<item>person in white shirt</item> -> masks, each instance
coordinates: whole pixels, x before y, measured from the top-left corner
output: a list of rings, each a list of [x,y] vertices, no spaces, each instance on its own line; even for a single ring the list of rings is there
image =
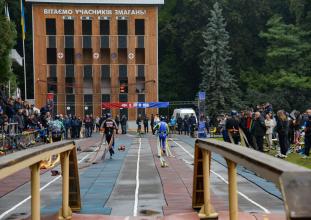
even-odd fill
[[[273,130],[275,126],[276,125],[274,119],[273,121],[272,117],[270,113],[268,113],[265,118],[266,133],[265,137],[267,141],[269,151],[271,148],[272,150],[272,136]]]

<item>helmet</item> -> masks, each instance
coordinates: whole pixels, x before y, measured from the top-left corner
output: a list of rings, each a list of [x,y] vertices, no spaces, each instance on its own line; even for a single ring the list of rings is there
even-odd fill
[[[165,117],[163,116],[161,116],[160,119],[160,121],[165,121]]]
[[[107,113],[106,116],[106,118],[111,118],[111,116],[112,118],[111,113]]]
[[[236,116],[237,115],[237,111],[236,110],[232,110],[231,112],[231,116]]]

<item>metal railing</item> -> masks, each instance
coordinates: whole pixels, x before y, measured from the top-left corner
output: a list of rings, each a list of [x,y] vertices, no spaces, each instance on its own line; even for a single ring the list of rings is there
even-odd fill
[[[6,124],[0,128],[0,151],[5,154],[19,150],[26,149],[37,144],[42,143],[43,143],[40,137],[40,130],[27,130],[20,132],[18,128],[18,124],[16,123],[9,123],[7,124]]]
[[[311,199],[311,170],[299,166],[250,149],[229,143],[224,142],[211,139],[206,140],[198,139],[195,145],[194,170],[193,199],[193,207],[197,207],[201,206],[200,218],[212,218],[218,215],[213,209],[210,197],[210,181],[211,159],[211,154],[215,153],[224,157],[228,166],[228,173],[229,211],[230,220],[238,220],[238,203],[237,180],[237,164],[241,165],[262,177],[275,183],[280,189],[282,193],[287,219],[311,219],[311,211],[310,207]],[[198,179],[199,175],[202,179],[204,183],[199,184]],[[199,191],[202,192],[201,201],[197,195]]]
[[[47,144],[32,148],[23,151],[19,151],[0,158],[0,179],[4,178],[13,174],[16,172],[29,167],[31,171],[31,220],[40,220],[40,167],[42,163],[46,161],[46,159],[51,157],[51,156],[60,154],[61,166],[62,172],[62,206],[59,213],[59,219],[70,219],[71,213],[72,215],[71,209],[69,206],[70,201],[69,192],[69,178],[70,172],[74,172],[74,176],[78,179],[78,171],[76,155],[76,147],[72,141],[63,141],[50,144]],[[79,190],[79,182],[76,178],[75,183],[75,187],[77,191],[78,197],[78,208],[81,206]],[[69,166],[74,166],[74,167],[69,169]],[[73,184],[70,183],[71,189]]]

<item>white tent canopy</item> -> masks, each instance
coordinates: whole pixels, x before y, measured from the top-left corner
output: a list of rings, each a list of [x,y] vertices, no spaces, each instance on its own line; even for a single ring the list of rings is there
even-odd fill
[[[10,58],[15,62],[21,66],[23,66],[23,59],[15,49],[12,49],[10,54]]]

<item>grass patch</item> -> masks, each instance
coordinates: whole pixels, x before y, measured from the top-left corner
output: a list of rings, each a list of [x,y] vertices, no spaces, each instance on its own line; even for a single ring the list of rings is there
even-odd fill
[[[301,155],[297,153],[293,152],[288,155],[287,158],[283,159],[284,160],[306,168],[311,169],[311,159],[302,159]],[[269,152],[265,152],[269,155],[274,156],[278,153],[277,152],[276,150],[271,150]],[[223,141],[223,138],[219,137],[215,138],[211,138],[213,139],[221,141]]]
[[[293,152],[286,156],[288,157],[283,160],[296,164],[297,165],[298,165],[302,166],[306,168],[311,169],[311,160],[310,158],[306,159],[302,159],[302,156],[300,154]],[[276,150],[270,150],[270,151],[266,153],[272,156],[274,156],[278,153],[277,152]]]

